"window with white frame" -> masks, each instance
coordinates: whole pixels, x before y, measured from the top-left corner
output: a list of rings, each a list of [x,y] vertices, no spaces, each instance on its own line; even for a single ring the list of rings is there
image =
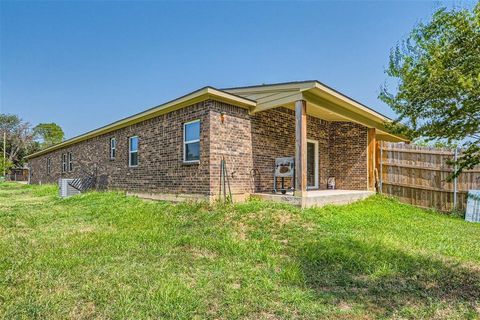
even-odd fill
[[[200,120],[196,120],[190,122],[184,123],[184,146],[183,150],[184,158],[183,157],[184,162],[191,163],[199,162],[200,158]]]
[[[51,171],[51,158],[47,158],[47,175],[50,175]]]
[[[73,160],[72,153],[70,152],[68,152],[68,170],[69,172],[73,171]]]
[[[66,172],[67,170],[67,154],[62,154],[62,172]]]
[[[116,155],[116,140],[115,138],[111,138],[110,141],[110,159],[115,159]]]
[[[133,136],[129,138],[129,166],[132,167],[138,166],[138,149],[139,141],[137,136]]]

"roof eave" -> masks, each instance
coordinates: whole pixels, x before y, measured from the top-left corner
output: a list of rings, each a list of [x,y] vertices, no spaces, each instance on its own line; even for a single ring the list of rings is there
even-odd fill
[[[204,87],[181,97],[144,111],[117,121],[107,125],[72,138],[58,144],[37,152],[30,155],[26,156],[27,160],[37,157],[55,150],[60,149],[85,140],[120,129],[163,114],[206,100],[212,99],[242,107],[250,110],[256,106],[256,102],[252,100],[211,87]]]
[[[333,97],[346,102],[351,105],[365,112],[377,117],[383,121],[388,122],[392,121],[392,119],[367,106],[348,96],[316,80],[314,88],[306,89],[309,91],[313,91],[310,89],[318,89],[322,91],[327,93]]]
[[[274,90],[281,90],[285,89],[289,90],[293,89],[297,89],[299,90],[313,87],[318,80],[306,80],[304,81],[298,81],[288,82],[269,84],[257,85],[240,87],[222,88],[221,91],[235,92],[239,92],[239,93],[248,91],[249,92],[263,91]]]

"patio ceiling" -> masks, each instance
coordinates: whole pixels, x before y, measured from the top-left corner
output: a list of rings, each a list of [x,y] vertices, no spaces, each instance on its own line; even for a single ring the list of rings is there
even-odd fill
[[[389,133],[384,124],[391,122],[392,120],[355,100],[317,81],[304,81],[296,82],[224,89],[222,90],[257,102],[257,105],[250,112],[255,113],[282,106],[293,110],[295,106],[295,101],[304,100],[307,102],[307,114],[316,117],[329,121],[346,121],[358,123],[370,128],[376,128],[378,139],[389,141],[409,141],[404,137]]]

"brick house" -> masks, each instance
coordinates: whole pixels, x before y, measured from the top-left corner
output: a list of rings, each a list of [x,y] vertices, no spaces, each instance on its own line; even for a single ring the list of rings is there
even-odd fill
[[[294,196],[298,199],[307,198],[310,191],[326,189],[328,177],[335,177],[336,189],[365,191],[374,190],[375,144],[377,140],[406,141],[403,137],[389,133],[385,126],[391,120],[366,106],[317,81],[296,82],[225,89],[206,87],[161,105],[73,138],[29,156],[30,183],[56,183],[59,178],[76,178],[87,172],[95,174],[104,187],[159,199],[174,199],[197,198],[213,200],[218,196],[220,188],[221,160],[225,159],[233,199],[242,199],[253,193],[271,193],[273,189],[275,159],[281,157],[295,157]]]

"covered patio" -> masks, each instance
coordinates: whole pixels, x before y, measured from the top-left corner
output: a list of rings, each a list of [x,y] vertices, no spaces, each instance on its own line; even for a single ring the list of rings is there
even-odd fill
[[[225,91],[257,101],[257,105],[251,112],[254,167],[259,168],[262,181],[253,191],[254,196],[269,200],[285,202],[304,207],[328,204],[342,204],[362,199],[374,193],[375,189],[376,147],[377,140],[394,141],[406,141],[403,138],[389,133],[385,127],[390,119],[317,81],[308,81],[282,84],[226,89]],[[273,170],[276,161],[280,157],[294,157],[294,178],[292,183],[286,181],[287,194],[273,193]],[[337,182],[337,190],[327,190],[327,179],[333,177]]]

